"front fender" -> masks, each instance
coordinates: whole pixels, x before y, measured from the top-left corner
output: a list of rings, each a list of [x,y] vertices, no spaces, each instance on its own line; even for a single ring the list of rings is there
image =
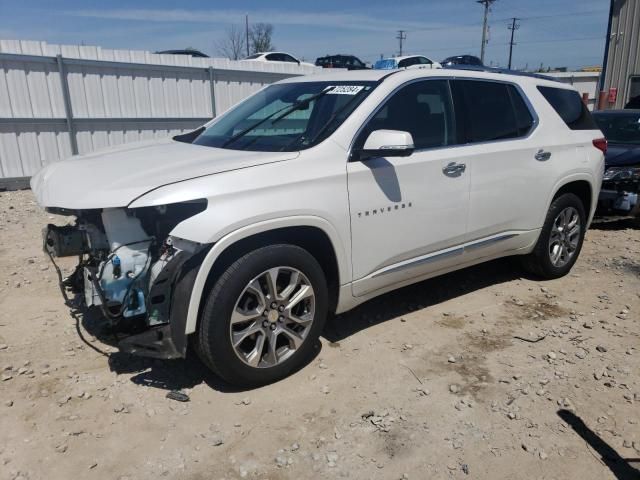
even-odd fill
[[[308,215],[310,216],[292,216],[267,220],[242,227],[235,230],[220,238],[207,253],[199,269],[191,292],[185,329],[187,335],[196,332],[197,320],[205,285],[215,262],[226,249],[238,241],[251,236],[280,228],[293,227],[315,227],[321,229],[328,237],[333,247],[336,257],[341,285],[351,280],[351,274],[350,263],[347,258],[342,240],[334,226],[322,217]]]

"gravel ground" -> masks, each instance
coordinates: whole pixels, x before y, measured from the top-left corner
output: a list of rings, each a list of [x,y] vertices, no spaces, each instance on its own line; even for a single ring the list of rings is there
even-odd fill
[[[569,277],[543,283],[523,276],[512,260],[503,260],[465,270],[387,294],[329,322],[316,357],[298,373],[274,385],[248,391],[237,391],[208,372],[193,356],[183,361],[148,360],[117,353],[113,336],[104,333],[97,316],[75,314],[65,307],[58,288],[56,272],[40,250],[40,229],[47,223],[65,221],[48,215],[36,206],[30,191],[0,193],[0,479],[222,479],[251,478],[286,479],[331,478],[400,479],[640,479],[640,230],[623,221],[594,226],[588,233],[582,255]],[[165,397],[173,389],[187,393],[191,401],[180,402]],[[73,263],[64,261],[67,272]]]

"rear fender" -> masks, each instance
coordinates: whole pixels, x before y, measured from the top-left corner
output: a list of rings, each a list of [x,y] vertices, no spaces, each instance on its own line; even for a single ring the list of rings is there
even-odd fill
[[[585,181],[590,185],[591,191],[591,205],[589,205],[589,215],[587,223],[587,226],[589,226],[593,218],[595,211],[598,198],[598,193],[600,190],[600,186],[595,178],[592,174],[584,172],[577,173],[574,173],[560,179],[553,187],[547,199],[547,209],[542,213],[538,223],[541,227],[544,222],[549,208],[555,196],[564,186],[577,181]]]

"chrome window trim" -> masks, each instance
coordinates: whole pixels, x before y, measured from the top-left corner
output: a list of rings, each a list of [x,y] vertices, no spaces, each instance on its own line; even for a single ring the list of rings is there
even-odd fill
[[[426,81],[439,80],[453,81],[454,80],[463,80],[499,83],[514,86],[523,100],[532,117],[532,125],[526,135],[505,139],[478,142],[458,143],[444,146],[415,149],[412,155],[416,153],[446,149],[501,143],[506,142],[524,140],[532,136],[539,126],[539,117],[533,105],[524,91],[518,83],[511,81],[470,77],[448,76],[435,76],[412,79],[398,86],[389,93],[379,104],[360,126],[351,140],[348,151],[348,162],[357,161],[352,159],[354,143],[369,122],[384,106],[387,101],[396,93],[401,89],[413,83]],[[453,110],[454,119],[457,127],[457,121],[451,88],[449,84],[449,89]]]

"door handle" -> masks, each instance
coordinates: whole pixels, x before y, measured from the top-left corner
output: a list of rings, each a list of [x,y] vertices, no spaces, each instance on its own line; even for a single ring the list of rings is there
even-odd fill
[[[445,175],[450,176],[458,176],[462,174],[466,169],[466,164],[460,163],[452,162],[445,166],[442,170]]]
[[[552,152],[543,151],[545,150],[541,149],[535,154],[534,158],[539,161],[546,161],[550,159],[552,154],[550,153]]]

